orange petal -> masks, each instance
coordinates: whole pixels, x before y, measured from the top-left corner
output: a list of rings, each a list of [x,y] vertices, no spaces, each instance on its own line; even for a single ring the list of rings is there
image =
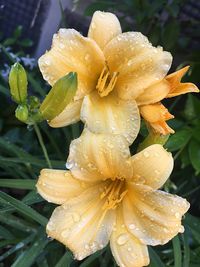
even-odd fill
[[[169,82],[167,82],[164,78],[163,80],[150,86],[147,88],[146,88],[144,92],[136,98],[136,101],[138,105],[146,105],[155,103],[160,101],[165,98],[168,94],[170,90],[170,86]]]
[[[192,92],[199,92],[199,90],[195,84],[191,83],[181,83],[181,80],[184,75],[185,75],[188,70],[190,66],[187,66],[183,68],[173,73],[172,73],[165,78],[170,84],[171,88],[169,94],[167,95],[167,99],[168,98],[176,96],[187,93]]]
[[[174,133],[173,129],[172,129],[167,125],[166,121],[170,119],[174,118],[174,116],[168,112],[168,109],[164,107],[165,106],[160,103],[154,103],[156,104],[149,105],[145,105],[140,107],[140,113],[147,123],[149,123],[155,132],[165,135],[170,133]]]

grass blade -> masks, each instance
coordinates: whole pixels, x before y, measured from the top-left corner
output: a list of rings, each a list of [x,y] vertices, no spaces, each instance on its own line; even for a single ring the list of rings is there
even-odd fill
[[[6,200],[8,204],[12,206],[18,211],[23,214],[29,217],[35,221],[36,221],[42,225],[45,226],[47,223],[47,219],[36,211],[34,210],[30,207],[23,203],[23,202],[16,199],[3,192],[0,192],[0,203],[2,199],[4,204]]]
[[[175,236],[177,237],[174,237],[172,241],[174,253],[174,267],[182,267],[182,257],[181,246],[179,236]]]
[[[16,188],[19,189],[27,189],[31,190],[35,189],[35,181],[33,180],[17,179],[0,179],[0,187]]]

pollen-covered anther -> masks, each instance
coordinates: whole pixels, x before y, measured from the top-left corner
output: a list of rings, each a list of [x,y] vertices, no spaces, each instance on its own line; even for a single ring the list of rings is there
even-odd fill
[[[102,207],[103,210],[115,209],[120,202],[121,202],[125,195],[126,195],[127,191],[125,188],[125,184],[124,181],[117,179],[115,181],[111,181],[110,183],[104,190],[101,194],[100,197],[101,199],[106,198],[104,205]]]
[[[118,74],[117,72],[114,72],[111,74],[107,66],[105,66],[102,71],[97,83],[96,88],[97,89],[100,96],[103,97],[108,95],[113,89],[115,85],[117,80]]]

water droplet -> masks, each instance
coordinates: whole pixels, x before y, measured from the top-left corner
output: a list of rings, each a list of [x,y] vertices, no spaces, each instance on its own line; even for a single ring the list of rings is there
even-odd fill
[[[80,216],[77,212],[74,212],[72,215],[72,217],[74,221],[75,222],[79,222],[81,217]]]
[[[129,252],[133,250],[132,249],[131,247],[127,247],[129,248],[127,249]]]
[[[128,66],[130,66],[132,62],[130,59],[127,63]]]
[[[67,230],[62,231],[61,235],[63,238],[67,238],[68,237],[70,232],[69,229],[65,229]]]
[[[28,131],[32,131],[33,129],[33,125],[28,125],[27,128]]]
[[[160,174],[160,171],[156,170],[154,170],[155,174]]]
[[[128,240],[128,235],[126,234],[121,234],[117,239],[117,244],[120,245],[124,245]]]
[[[62,50],[63,49],[65,48],[65,45],[62,43],[60,43],[59,46]]]
[[[90,55],[88,54],[85,55],[85,59],[87,62],[90,58]]]
[[[149,157],[149,153],[146,151],[145,150],[143,154],[145,158],[148,158]]]
[[[136,226],[134,224],[130,224],[129,227],[129,229],[133,230],[133,228],[134,230]]]
[[[74,162],[72,161],[68,161],[66,164],[66,168],[69,169],[70,169],[74,166]]]
[[[177,212],[176,211],[175,216],[178,220],[180,218],[180,214],[181,213]]]
[[[85,246],[85,249],[89,250],[90,248],[91,247],[87,244],[85,244],[84,248]]]
[[[96,26],[94,22],[91,24],[91,27],[92,29],[96,29]]]
[[[184,233],[185,229],[184,226],[181,225],[179,229],[179,233]]]

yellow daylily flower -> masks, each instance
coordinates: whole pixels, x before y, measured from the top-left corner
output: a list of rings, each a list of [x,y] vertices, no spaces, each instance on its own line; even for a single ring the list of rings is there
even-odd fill
[[[199,90],[195,84],[191,83],[181,83],[181,78],[185,75],[189,68],[189,65],[179,70],[166,76],[163,80],[145,89],[144,93],[142,94],[136,99],[137,103],[140,107],[140,113],[145,120],[151,127],[155,132],[160,134],[165,135],[172,133],[175,131],[167,125],[166,121],[175,117],[168,112],[167,108],[166,108],[159,102],[165,98],[169,98],[177,96],[183,94],[193,92],[199,92]]]
[[[181,219],[189,207],[189,203],[183,198],[158,190],[165,183],[173,168],[173,157],[161,145],[157,144],[152,145],[131,157],[126,139],[120,135],[102,134],[94,134],[85,129],[81,137],[71,142],[69,158],[66,166],[70,171],[46,169],[42,170],[37,185],[37,190],[43,198],[60,206],[55,209],[47,225],[47,234],[66,245],[74,254],[76,259],[81,260],[96,251],[103,248],[110,242],[111,251],[118,265],[122,267],[141,267],[149,264],[147,245],[157,245],[166,243],[185,228],[181,225]]]
[[[54,35],[51,49],[39,59],[39,66],[44,78],[51,86],[61,77],[72,71],[78,73],[78,89],[74,100],[55,118],[49,122],[50,126],[55,127],[65,126],[75,122],[81,119],[89,130],[98,133],[104,133],[121,134],[128,140],[129,144],[133,142],[137,135],[140,127],[140,118],[138,108],[135,100],[145,89],[162,80],[166,75],[171,65],[172,57],[170,53],[166,52],[160,47],[153,47],[146,37],[138,32],[130,32],[122,33],[120,24],[116,16],[113,13],[96,11],[93,16],[88,33],[88,37],[83,37],[80,33],[73,29],[61,29]]]

